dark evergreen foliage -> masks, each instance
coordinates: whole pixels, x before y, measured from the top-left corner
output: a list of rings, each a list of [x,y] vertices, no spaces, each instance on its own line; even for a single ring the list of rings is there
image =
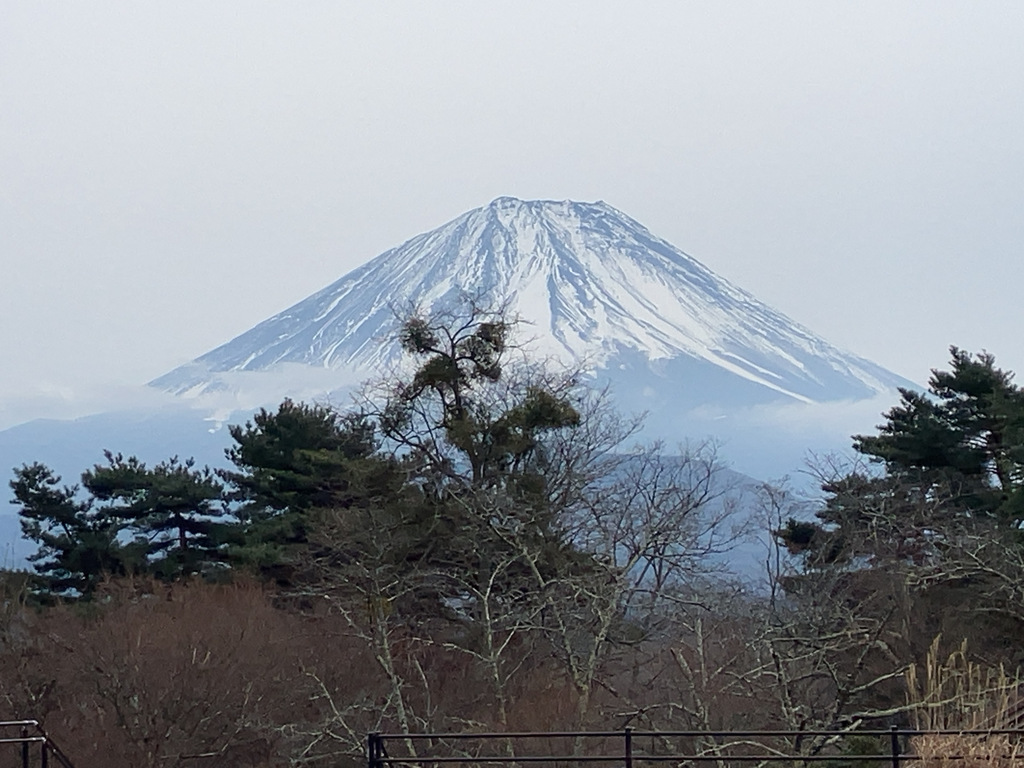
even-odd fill
[[[90,595],[104,575],[122,575],[139,565],[138,553],[118,542],[119,523],[95,508],[91,501],[79,499],[79,486],[61,485],[61,478],[45,465],[34,463],[15,470],[15,477],[10,483],[14,496],[12,503],[19,505],[20,524],[25,538],[36,542],[40,549],[28,558],[42,580],[44,590],[58,595],[77,594]]]
[[[143,552],[150,572],[163,578],[202,572],[224,561],[226,546],[236,534],[235,526],[225,520],[224,486],[208,467],[196,468],[192,459],[182,461],[175,457],[149,468],[135,457],[127,457],[107,451],[105,465],[96,465],[82,475],[82,484],[91,494],[100,514],[118,526],[118,530],[131,537],[133,547]]]
[[[952,346],[950,371],[933,370],[926,393],[900,389],[901,402],[886,413],[876,435],[855,435],[853,449],[885,468],[882,477],[859,471],[825,482],[826,502],[817,515],[818,523],[792,521],[776,534],[791,551],[806,555],[808,564],[824,564],[859,557],[895,557],[922,563],[937,546],[935,530],[940,526],[965,525],[987,517],[1008,532],[1018,531],[1024,521],[1024,392],[1013,383],[1013,374],[996,367],[994,356],[985,352],[975,356]]]
[[[300,563],[312,561],[316,554],[310,551],[310,533],[323,509],[336,510],[364,506],[371,500],[396,494],[399,481],[394,462],[379,453],[375,425],[364,413],[341,413],[327,406],[284,401],[275,413],[262,409],[247,424],[229,427],[236,444],[226,454],[238,470],[219,473],[231,487],[230,497],[236,504],[235,515],[244,523],[244,538],[231,552],[234,561],[257,567],[264,573],[286,582],[309,577],[299,575]]]
[[[302,511],[344,502],[351,486],[349,478],[339,471],[345,462],[368,457],[377,450],[375,427],[364,414],[342,414],[326,406],[296,403],[286,399],[275,413],[262,409],[244,426],[234,425],[228,428],[236,445],[226,451],[227,457],[239,471],[222,471],[220,476],[236,489],[235,496],[247,506],[240,514],[258,518],[274,513]]]
[[[1024,519],[1024,394],[1013,382],[1013,374],[997,368],[992,354],[984,353],[974,356],[953,346],[950,371],[933,371],[927,395],[901,389],[901,403],[887,413],[878,435],[854,437],[854,446],[857,451],[885,465],[888,474],[926,485],[943,484],[955,492],[966,507],[978,513],[994,515],[1007,525],[1018,526]]]

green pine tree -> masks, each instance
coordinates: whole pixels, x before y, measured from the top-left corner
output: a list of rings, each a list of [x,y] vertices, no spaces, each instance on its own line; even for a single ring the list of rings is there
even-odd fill
[[[82,475],[83,485],[93,496],[100,512],[105,518],[119,521],[120,529],[134,538],[135,546],[145,551],[149,570],[157,576],[168,578],[199,573],[224,563],[228,543],[237,536],[236,526],[225,519],[224,490],[222,483],[208,467],[196,468],[193,460],[180,461],[176,456],[150,468],[135,457],[127,457],[107,451],[105,465],[96,465]]]
[[[308,578],[309,565],[318,555],[311,549],[310,534],[323,510],[337,511],[365,506],[372,499],[385,499],[398,493],[403,477],[396,473],[395,463],[379,453],[375,429],[368,417],[359,413],[343,414],[325,406],[284,401],[275,413],[261,409],[249,423],[229,427],[235,443],[226,453],[236,468],[219,473],[232,489],[229,496],[237,505],[235,513],[246,529],[243,540],[232,549],[232,557],[286,582]]]
[[[131,547],[126,547],[118,538],[124,523],[95,507],[91,499],[82,499],[79,486],[62,485],[60,477],[43,464],[34,463],[17,469],[10,485],[14,495],[13,503],[19,505],[18,512],[23,535],[38,545],[38,549],[29,559],[42,581],[42,591],[65,596],[89,596],[104,577],[121,575],[144,566],[143,554]]]

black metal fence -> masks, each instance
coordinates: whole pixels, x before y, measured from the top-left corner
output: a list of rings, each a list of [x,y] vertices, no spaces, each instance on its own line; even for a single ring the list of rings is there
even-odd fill
[[[657,767],[665,763],[696,768],[716,763],[718,768],[754,768],[759,765],[776,766],[780,764],[818,768],[913,768],[905,764],[925,759],[912,751],[915,737],[939,737],[939,753],[933,741],[927,757],[944,761],[983,761],[994,766],[1001,760],[1023,760],[1024,729],[952,730],[916,730],[893,727],[884,730],[808,731],[646,731],[629,728],[621,731],[484,733],[369,733],[366,748],[367,768],[398,766],[492,765],[539,764],[557,768],[586,763],[599,763],[628,768]]]
[[[16,765],[22,768],[49,768],[53,766],[61,768],[75,768],[71,762],[46,733],[38,721],[32,720],[0,721],[0,752],[3,756],[3,766]],[[13,751],[14,763],[10,762],[10,757]]]

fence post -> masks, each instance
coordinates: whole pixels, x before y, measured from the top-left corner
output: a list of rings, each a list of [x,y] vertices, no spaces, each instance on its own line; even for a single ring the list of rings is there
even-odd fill
[[[22,739],[21,748],[22,768],[29,768],[29,732],[27,726],[22,726],[21,731],[21,735]]]
[[[40,763],[41,768],[48,768],[48,756],[49,752],[48,749],[49,745],[47,740],[45,739],[41,742]]]
[[[370,732],[367,738],[367,768],[379,768],[379,744],[380,736],[378,732]]]
[[[624,733],[624,744],[625,748],[624,752],[625,768],[632,768],[633,763],[632,756],[632,741],[633,727],[626,727]]]
[[[897,725],[892,725],[890,729],[890,740],[892,764],[892,768],[900,768],[900,757],[899,734],[899,729]]]

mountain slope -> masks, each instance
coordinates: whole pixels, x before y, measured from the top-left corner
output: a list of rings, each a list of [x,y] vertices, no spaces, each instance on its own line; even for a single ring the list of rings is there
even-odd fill
[[[581,361],[615,372],[642,365],[646,376],[694,381],[692,372],[715,381],[714,391],[738,387],[745,400],[821,401],[864,398],[909,383],[864,359],[843,352],[731,284],[607,203],[525,201],[503,197],[384,253],[315,294],[190,363],[152,382],[154,386],[181,393],[200,392],[225,386],[222,373],[271,370],[290,363],[367,375],[394,361],[400,353],[393,336],[398,317],[416,307],[425,310],[456,306],[469,295],[496,305],[503,303],[526,321],[533,351]]]

